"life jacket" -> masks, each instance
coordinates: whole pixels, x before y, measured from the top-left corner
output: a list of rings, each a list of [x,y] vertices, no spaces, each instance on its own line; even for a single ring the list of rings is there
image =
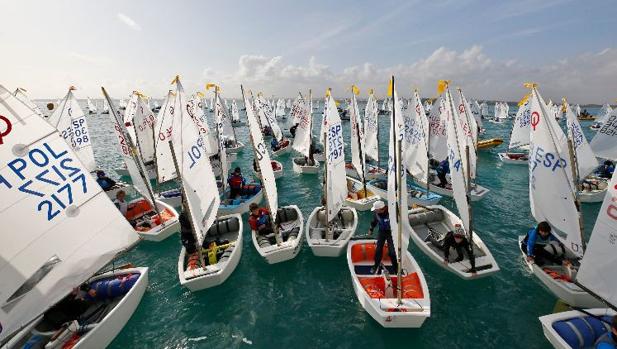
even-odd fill
[[[594,348],[598,348],[601,344],[606,344],[612,346],[609,348],[617,348],[617,342],[614,338],[613,340],[613,334],[610,332],[605,333],[605,334],[598,338],[594,345]]]
[[[390,224],[390,220],[389,215],[387,211],[386,210],[383,218],[381,214],[376,214],[376,218],[378,222],[378,227],[380,231],[390,231],[391,229]]]
[[[243,184],[243,177],[240,175],[236,175],[234,174],[229,177],[228,182],[231,188],[236,189],[241,189]]]
[[[445,161],[440,162],[438,167],[438,171],[442,172],[443,173],[448,173],[450,172],[449,167],[449,163],[447,160],[443,160]]]
[[[215,243],[214,246],[209,248],[208,251],[208,261],[210,265],[213,265],[217,263],[217,255],[218,249]]]

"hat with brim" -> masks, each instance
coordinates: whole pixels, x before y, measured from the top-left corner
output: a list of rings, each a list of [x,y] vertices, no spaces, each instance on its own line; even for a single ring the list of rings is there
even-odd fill
[[[372,211],[380,210],[384,208],[385,207],[385,203],[383,201],[379,200],[375,202],[374,202],[372,207],[371,210]]]

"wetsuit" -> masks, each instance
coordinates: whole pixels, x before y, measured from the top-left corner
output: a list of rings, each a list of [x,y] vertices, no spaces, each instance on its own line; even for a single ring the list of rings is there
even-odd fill
[[[440,183],[439,184],[440,187],[445,187],[447,184],[446,174],[450,173],[449,165],[449,161],[447,159],[440,162],[438,167],[437,168],[437,175],[439,179]]]

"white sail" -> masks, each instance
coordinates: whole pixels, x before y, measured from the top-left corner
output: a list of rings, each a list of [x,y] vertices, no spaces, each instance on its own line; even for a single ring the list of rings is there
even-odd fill
[[[237,104],[235,100],[235,98],[232,102],[231,108],[232,120],[234,122],[239,122],[240,120],[240,116]]]
[[[136,111],[133,117],[132,126],[136,136],[136,144],[143,162],[147,163],[155,160],[155,148],[154,129],[156,122],[156,118],[154,114],[143,97],[138,97]]]
[[[234,140],[235,142],[235,134],[232,125],[230,117],[227,111],[227,107],[223,105],[222,101],[219,94],[217,92],[215,100],[215,106],[214,110],[215,116],[215,122],[217,123],[219,130],[219,136],[221,136],[225,139]]]
[[[172,133],[174,121],[174,116],[176,112],[174,101],[175,97],[174,93],[170,89],[157,117],[155,131],[157,136],[155,145],[156,153],[158,182],[160,183],[177,178],[177,176],[169,143],[172,139]]]
[[[0,219],[6,228],[2,229],[2,242],[0,248],[0,343],[39,316],[106,265],[119,253],[138,241],[138,236],[95,181],[73,151],[56,129],[0,85],[0,181]]]
[[[413,97],[412,103],[412,108],[408,109],[410,112],[409,119],[406,119],[405,132],[405,139],[406,147],[404,157],[404,162],[408,170],[414,178],[424,180],[428,179],[428,164],[429,160],[428,155],[428,146],[429,124],[426,114],[419,95],[418,91],[416,90]]]
[[[176,113],[173,119],[173,130],[172,137],[174,151],[181,176],[183,193],[190,209],[191,217],[197,240],[196,246],[202,245],[208,230],[216,218],[220,203],[220,199],[214,174],[204,146],[204,141],[186,109],[188,104],[183,88],[178,78],[176,78],[176,92],[169,101]]]
[[[351,155],[352,163],[360,177],[360,181],[364,183],[365,181],[365,175],[364,170],[365,158],[363,150],[364,146],[364,133],[355,93],[352,93],[352,101],[349,109],[351,125]]]
[[[488,111],[489,111],[488,103],[484,102],[480,105],[481,115],[481,116],[486,117],[489,115]]]
[[[140,192],[145,199],[149,201],[154,206],[155,203],[151,200],[153,191],[149,179],[145,175],[147,172],[143,163],[139,156],[136,153],[138,150],[132,140],[128,139],[128,131],[121,117],[113,106],[113,102],[105,96],[109,104],[112,106],[110,116],[116,138],[116,145],[125,163],[134,187]]]
[[[617,245],[615,233],[617,230],[617,176],[613,175],[601,208],[598,215],[593,231],[578,273],[576,278],[579,283],[613,305],[617,304],[617,268],[614,267],[617,263]]]
[[[464,159],[465,166],[467,166],[467,156],[465,152],[465,146],[469,146],[469,154],[468,156],[469,160],[468,169],[467,169],[472,180],[476,178],[477,151],[476,147],[477,143],[478,128],[474,118],[470,111],[470,107],[460,87],[458,90],[459,94],[458,107],[456,114],[459,120],[460,131],[458,134],[459,138],[459,143],[463,145],[461,148],[461,155]]]
[[[566,137],[534,87],[530,101],[531,121],[529,175],[529,195],[532,214],[537,221],[548,221],[553,227],[567,235],[563,244],[574,253],[582,257],[581,236],[578,219],[579,215],[574,202],[574,191],[571,173],[571,166]]]
[[[513,149],[528,146],[530,142],[530,123],[531,113],[529,107],[530,100],[528,99],[520,106],[517,112],[513,123],[513,127],[511,133],[509,145],[508,149]]]
[[[137,104],[138,104],[139,95],[134,91],[130,97],[127,104],[125,102],[125,110],[123,116],[123,120],[126,127],[129,135],[132,141],[136,144],[136,138],[135,129],[133,125],[133,120],[138,108]]]
[[[596,119],[595,123],[602,124],[606,122],[609,118],[613,111],[612,107],[607,103],[608,104],[603,105],[603,106],[598,114],[600,116]]]
[[[14,96],[35,112],[38,116],[43,117],[44,117],[44,115],[38,105],[37,105],[29,99],[29,98],[26,94],[26,90],[21,88],[17,88],[14,92]]]
[[[584,134],[576,116],[574,114],[566,102],[566,120],[569,138],[572,140],[572,144],[576,157],[576,161],[579,179],[584,179],[598,167],[598,162]]]
[[[308,102],[303,100],[300,95],[299,95],[295,100],[291,107],[290,113],[293,126],[294,125],[300,123],[302,118],[302,114],[304,113],[304,108],[306,108],[306,112],[310,115],[311,111],[310,110],[311,107]]]
[[[262,127],[269,126],[272,130],[273,134],[279,142],[283,139],[283,135],[274,115],[272,108],[267,101],[262,95],[258,95],[255,99],[255,105],[257,112],[259,116],[262,121]]]
[[[70,88],[67,94],[60,104],[48,119],[48,122],[58,130],[61,135],[77,155],[89,172],[96,170],[96,165],[86,115],[79,105],[77,100],[73,94]]]
[[[406,212],[407,207],[406,170],[405,164],[402,157],[404,153],[404,150],[405,124],[404,116],[398,99],[394,83],[392,83],[392,92],[396,102],[390,104],[391,109],[390,116],[389,145],[388,173],[387,186],[388,211],[390,220],[390,227],[393,234],[397,233],[399,228],[399,224],[405,224],[399,220],[397,205],[398,205],[401,213]],[[403,244],[402,249],[406,251],[408,242],[408,235],[402,240]],[[393,242],[397,247],[399,239],[395,237]],[[407,229],[402,229],[406,236],[408,233]],[[403,195],[398,195],[399,187]],[[400,170],[397,176],[397,166]]]
[[[606,159],[617,160],[617,109],[614,109],[609,115],[590,143],[591,148],[596,156]]]
[[[445,93],[444,113],[446,121],[447,135],[448,156],[454,200],[458,209],[459,215],[466,231],[470,233],[470,225],[469,204],[467,198],[467,193],[469,186],[467,182],[468,167],[466,163],[467,146],[470,156],[474,149],[466,143],[463,127],[458,119],[463,117],[457,111],[448,87]]]
[[[509,108],[508,104],[504,102],[496,102],[495,105],[494,109],[495,115],[495,119],[499,119],[503,120],[508,118],[508,114]]]
[[[223,187],[227,186],[226,185],[226,177],[228,174],[228,162],[226,161],[227,157],[225,142],[228,137],[226,124],[228,120],[227,115],[221,102],[220,96],[216,92],[215,101],[215,106],[214,110],[215,124],[217,129],[218,149],[218,153],[220,162],[221,170],[221,176],[223,180]],[[232,131],[233,134],[233,128]]]
[[[576,117],[579,117],[581,113],[581,108],[579,104],[577,104],[571,109],[573,109],[573,113],[574,112]]]
[[[294,141],[292,146],[294,150],[307,157],[309,156],[310,145],[312,141],[312,119],[309,107],[304,101],[297,99],[292,107],[291,114],[297,121],[298,127],[297,125]]]
[[[483,126],[481,108],[477,101],[478,100],[474,100],[470,103],[471,111],[471,112],[475,120],[477,125],[481,128],[483,128]]]
[[[196,95],[192,95],[187,102],[187,107],[186,111],[193,121],[204,141],[204,147],[208,156],[218,153],[218,144],[216,132],[209,129],[207,120],[200,98]]]
[[[325,150],[327,165],[327,181],[326,185],[327,195],[327,218],[329,223],[335,219],[347,196],[346,175],[345,169],[343,131],[340,117],[335,104],[334,98],[326,96],[327,110],[325,117],[324,128],[326,141]]]
[[[97,108],[96,107],[90,98],[91,97],[87,97],[87,105],[89,112],[95,113],[97,112]]]
[[[280,99],[279,99],[276,104],[275,115],[276,117],[280,117],[285,116],[285,107],[284,100]]]
[[[443,97],[440,96],[438,101],[435,101],[432,107],[428,118],[429,120],[429,137],[430,135],[429,151],[432,158],[441,161],[446,159],[448,155],[447,142],[447,132],[445,115],[443,115],[444,105]]]
[[[379,134],[378,125],[378,109],[377,102],[373,94],[370,92],[365,108],[365,122],[364,126],[365,144],[364,151],[366,156],[375,161],[379,161],[378,142],[378,132]]]
[[[273,222],[276,221],[276,217],[278,210],[278,196],[276,184],[268,148],[264,141],[262,132],[260,128],[260,124],[253,106],[250,99],[245,94],[244,101],[249,128],[251,138],[255,152],[255,156],[260,170],[261,180],[266,195],[266,199],[269,206],[271,218]]]

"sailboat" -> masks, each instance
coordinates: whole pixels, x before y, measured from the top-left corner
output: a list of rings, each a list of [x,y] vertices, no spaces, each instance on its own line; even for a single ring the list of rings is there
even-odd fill
[[[109,114],[109,107],[104,99],[103,103],[103,107],[101,113],[102,114]]]
[[[277,189],[273,171],[272,172],[270,157],[265,145],[259,122],[254,105],[246,94],[241,86],[248,122],[251,142],[254,150],[254,156],[261,169],[261,181],[274,232],[268,235],[264,235],[256,231],[252,231],[252,239],[254,247],[267,263],[273,264],[293,259],[299,253],[303,236],[302,232],[304,221],[302,213],[296,204],[279,207]]]
[[[573,282],[569,274],[579,266],[579,259],[583,256],[585,247],[580,222],[580,213],[575,202],[576,192],[573,181],[573,166],[567,138],[548,109],[538,92],[535,84],[531,84],[530,108],[531,114],[529,175],[529,195],[531,211],[536,221],[547,221],[551,224],[554,236],[564,244],[564,258],[569,262],[567,266],[560,264],[548,264],[541,266],[529,261],[524,261],[534,275],[557,297],[574,306],[594,307],[600,305],[596,299]],[[525,236],[519,236],[519,247],[525,260],[526,254],[520,247]]]
[[[617,297],[615,292],[617,276],[616,259],[614,239],[614,232],[617,228],[617,220],[615,214],[617,198],[617,176],[613,175],[608,191],[598,215],[593,231],[578,272],[573,278],[576,285],[598,299],[600,305],[594,309],[578,309],[574,307],[572,311],[566,311],[539,317],[545,336],[554,347],[559,349],[582,348],[592,347],[598,338],[608,331],[612,318],[617,315]]]
[[[378,113],[378,104],[372,89],[369,92],[369,97],[365,107],[364,140],[364,148],[365,160],[370,159],[378,163],[377,165],[373,165],[365,161],[365,176],[367,180],[386,178],[386,170],[380,167],[379,166],[379,136]],[[359,178],[356,170],[352,163],[350,162],[345,164],[346,174],[347,176]]]
[[[509,107],[507,103],[503,102],[495,102],[494,111],[494,115],[493,119],[489,120],[490,122],[497,123],[503,123],[508,119],[508,115]]]
[[[346,177],[347,191],[348,191],[344,205],[352,207],[359,211],[366,211],[370,209],[375,201],[381,198],[372,191],[367,189],[365,165],[364,144],[364,133],[360,117],[360,113],[355,95],[359,94],[358,86],[352,85],[352,98],[349,107],[349,114],[351,122],[351,150],[352,164],[358,174],[359,180],[352,177]]]
[[[384,246],[381,274],[372,274],[370,270],[374,263],[374,257],[377,241],[368,239],[350,241],[347,250],[347,260],[352,279],[354,291],[361,305],[370,316],[382,326],[388,328],[419,328],[430,315],[431,309],[429,290],[422,271],[408,250],[408,245],[410,230],[405,214],[407,205],[402,184],[406,182],[406,170],[403,161],[402,139],[404,135],[404,120],[397,96],[393,77],[391,78],[389,91],[392,97],[388,174],[388,211],[398,266],[395,270],[387,252],[388,247]]]
[[[458,89],[460,100],[459,109],[456,108],[446,82],[444,101],[444,113],[446,117],[447,139],[449,162],[453,164],[451,174],[452,185],[454,192],[454,199],[459,212],[460,218],[443,206],[439,205],[410,209],[408,217],[411,228],[411,237],[415,244],[436,263],[451,272],[464,279],[473,279],[492,275],[500,270],[490,251],[475,231],[472,224],[472,212],[470,192],[472,174],[475,170],[474,141],[470,134],[473,129],[469,124],[465,116],[465,111],[469,106],[461,90]],[[445,255],[441,247],[434,244],[443,242],[449,232],[456,231],[456,225],[462,228],[471,246],[461,261],[455,261],[451,253],[448,263],[444,264]],[[427,164],[420,173],[428,170],[428,159],[421,162]]]
[[[310,105],[300,96],[293,105],[291,111],[292,118],[297,121],[297,126],[292,148],[303,156],[293,158],[293,169],[296,173],[305,174],[318,174],[320,167],[320,163],[313,156],[311,149],[313,147],[312,128],[313,119],[310,110]],[[312,97],[312,93],[309,93],[309,101]]]
[[[259,117],[262,130],[267,125],[273,137],[275,137],[279,144],[279,148],[272,152],[272,158],[274,158],[290,152],[292,147],[290,141],[284,137],[280,128],[276,120],[272,106],[268,102],[260,93],[254,100],[254,104]],[[265,120],[266,125],[263,124]]]
[[[88,96],[87,98],[87,105],[88,113],[91,114],[97,114],[98,110],[96,106]]]
[[[485,102],[484,102],[480,104],[481,116],[483,118],[487,118],[489,115],[489,108],[487,103]]]
[[[567,135],[572,145],[572,149],[576,164],[574,179],[577,189],[578,200],[581,202],[592,203],[602,202],[606,193],[608,186],[608,181],[604,179],[592,176],[592,174],[599,164],[584,134],[576,116],[574,114],[564,98],[564,105],[566,117],[567,131]]]
[[[2,134],[0,176],[5,184],[0,205],[0,218],[7,227],[19,227],[19,229],[3,229],[2,240],[0,278],[0,346],[21,347],[27,344],[38,347],[61,347],[70,343],[74,347],[86,348],[107,346],[123,328],[139,304],[148,283],[148,268],[134,267],[100,271],[118,255],[131,248],[138,242],[138,237],[91,176],[71,146],[65,142],[59,131],[0,85],[0,116],[7,128]],[[95,297],[86,297],[83,303],[86,309],[73,318],[54,305],[71,303],[75,299],[74,288],[81,287],[99,289]],[[117,281],[126,280],[121,290]],[[49,321],[52,316],[59,322]]]
[[[127,100],[125,99],[121,99],[119,103],[119,110],[124,110],[126,109],[128,104],[127,105]]]
[[[525,95],[519,103],[519,107],[514,120],[507,152],[498,153],[498,156],[502,162],[509,164],[526,165],[528,164],[529,156],[527,152],[511,152],[510,150],[518,148],[524,150],[529,150],[529,145],[531,114],[529,107],[529,95]]]
[[[232,99],[231,110],[232,117],[231,119],[232,125],[233,127],[244,126],[245,124],[240,118],[239,110],[235,98],[233,101]]]
[[[22,88],[17,88],[14,92],[14,96],[20,101],[25,104],[31,109],[39,116],[43,118],[45,118],[45,117],[39,106],[32,102],[26,94],[27,90],[26,90]]]
[[[283,99],[278,99],[276,103],[275,112],[275,117],[277,118],[286,119],[285,102]]]
[[[164,240],[180,229],[179,216],[176,210],[171,206],[161,201],[155,199],[154,192],[147,174],[146,168],[139,153],[139,148],[144,155],[146,151],[142,142],[152,140],[152,130],[146,132],[146,137],[135,136],[137,147],[133,141],[120,115],[118,115],[111,99],[103,87],[102,92],[112,111],[110,115],[116,138],[116,144],[121,154],[131,178],[133,184],[142,197],[129,202],[125,217],[131,224],[139,235],[146,240],[159,242]],[[145,123],[144,112],[147,107],[142,97],[138,97],[139,104],[133,120],[140,123],[136,126],[137,131],[142,130]],[[150,141],[151,152],[155,151]]]
[[[479,129],[477,132],[481,134],[485,132],[483,125],[482,119],[481,108],[477,101],[478,100],[473,100],[470,104],[471,111]]]
[[[406,161],[408,170],[414,178],[428,178],[429,172],[429,162],[428,151],[430,142],[429,137],[429,122],[417,89],[411,101],[412,105],[405,116],[406,127],[405,132],[405,145],[404,160]],[[431,192],[426,188],[422,188],[416,185],[411,184],[407,184],[407,191],[408,195],[407,202],[410,208],[416,205],[436,205],[441,200],[442,196],[438,194]],[[368,188],[381,197],[387,200],[387,180],[381,179],[373,179],[367,183]]]
[[[592,140],[590,144],[594,154],[598,157],[605,159],[616,160],[617,158],[617,109],[615,109],[610,112],[605,121]]]
[[[167,143],[172,155],[173,166],[181,184],[182,201],[183,209],[188,218],[194,239],[195,253],[188,253],[185,246],[181,249],[177,265],[180,284],[192,291],[196,291],[216,286],[224,282],[236,268],[242,253],[242,236],[243,226],[240,214],[217,215],[217,209],[220,203],[215,176],[200,131],[187,111],[191,107],[185,95],[183,87],[178,76],[172,82],[176,88],[168,103],[178,112],[174,115],[171,140]]]
[[[229,116],[227,107],[223,105],[218,88],[218,87],[214,90],[215,98],[215,103],[214,114],[216,125],[217,125],[219,141],[223,144],[226,153],[239,153],[244,149],[245,145],[238,140],[230,116]]]
[[[441,95],[433,106],[428,117],[429,123],[429,138],[430,140],[428,148],[430,156],[436,161],[441,161],[447,158],[449,154],[447,145],[448,140],[447,133],[447,120],[445,112],[447,102]],[[451,181],[447,183],[444,187],[439,186],[439,180],[434,171],[430,171],[428,178],[414,177],[414,181],[422,188],[427,188],[431,191],[440,195],[453,198],[454,194]],[[480,201],[490,190],[474,182],[470,187],[471,201]],[[470,173],[472,177],[475,177],[475,168]],[[449,164],[451,171],[454,164]],[[465,125],[469,119],[465,117]],[[471,128],[468,126],[469,132],[471,136]],[[476,140],[477,144],[481,143]]]
[[[322,190],[325,198],[325,205],[316,207],[309,216],[306,229],[306,237],[309,246],[316,256],[336,257],[340,255],[356,230],[358,219],[356,210],[352,207],[342,206],[347,195],[347,187],[345,182],[344,159],[344,148],[342,124],[334,101],[328,88],[324,104],[325,116],[322,122],[322,132],[320,136],[324,139],[326,159],[324,163],[325,169],[324,174],[325,178]]]

